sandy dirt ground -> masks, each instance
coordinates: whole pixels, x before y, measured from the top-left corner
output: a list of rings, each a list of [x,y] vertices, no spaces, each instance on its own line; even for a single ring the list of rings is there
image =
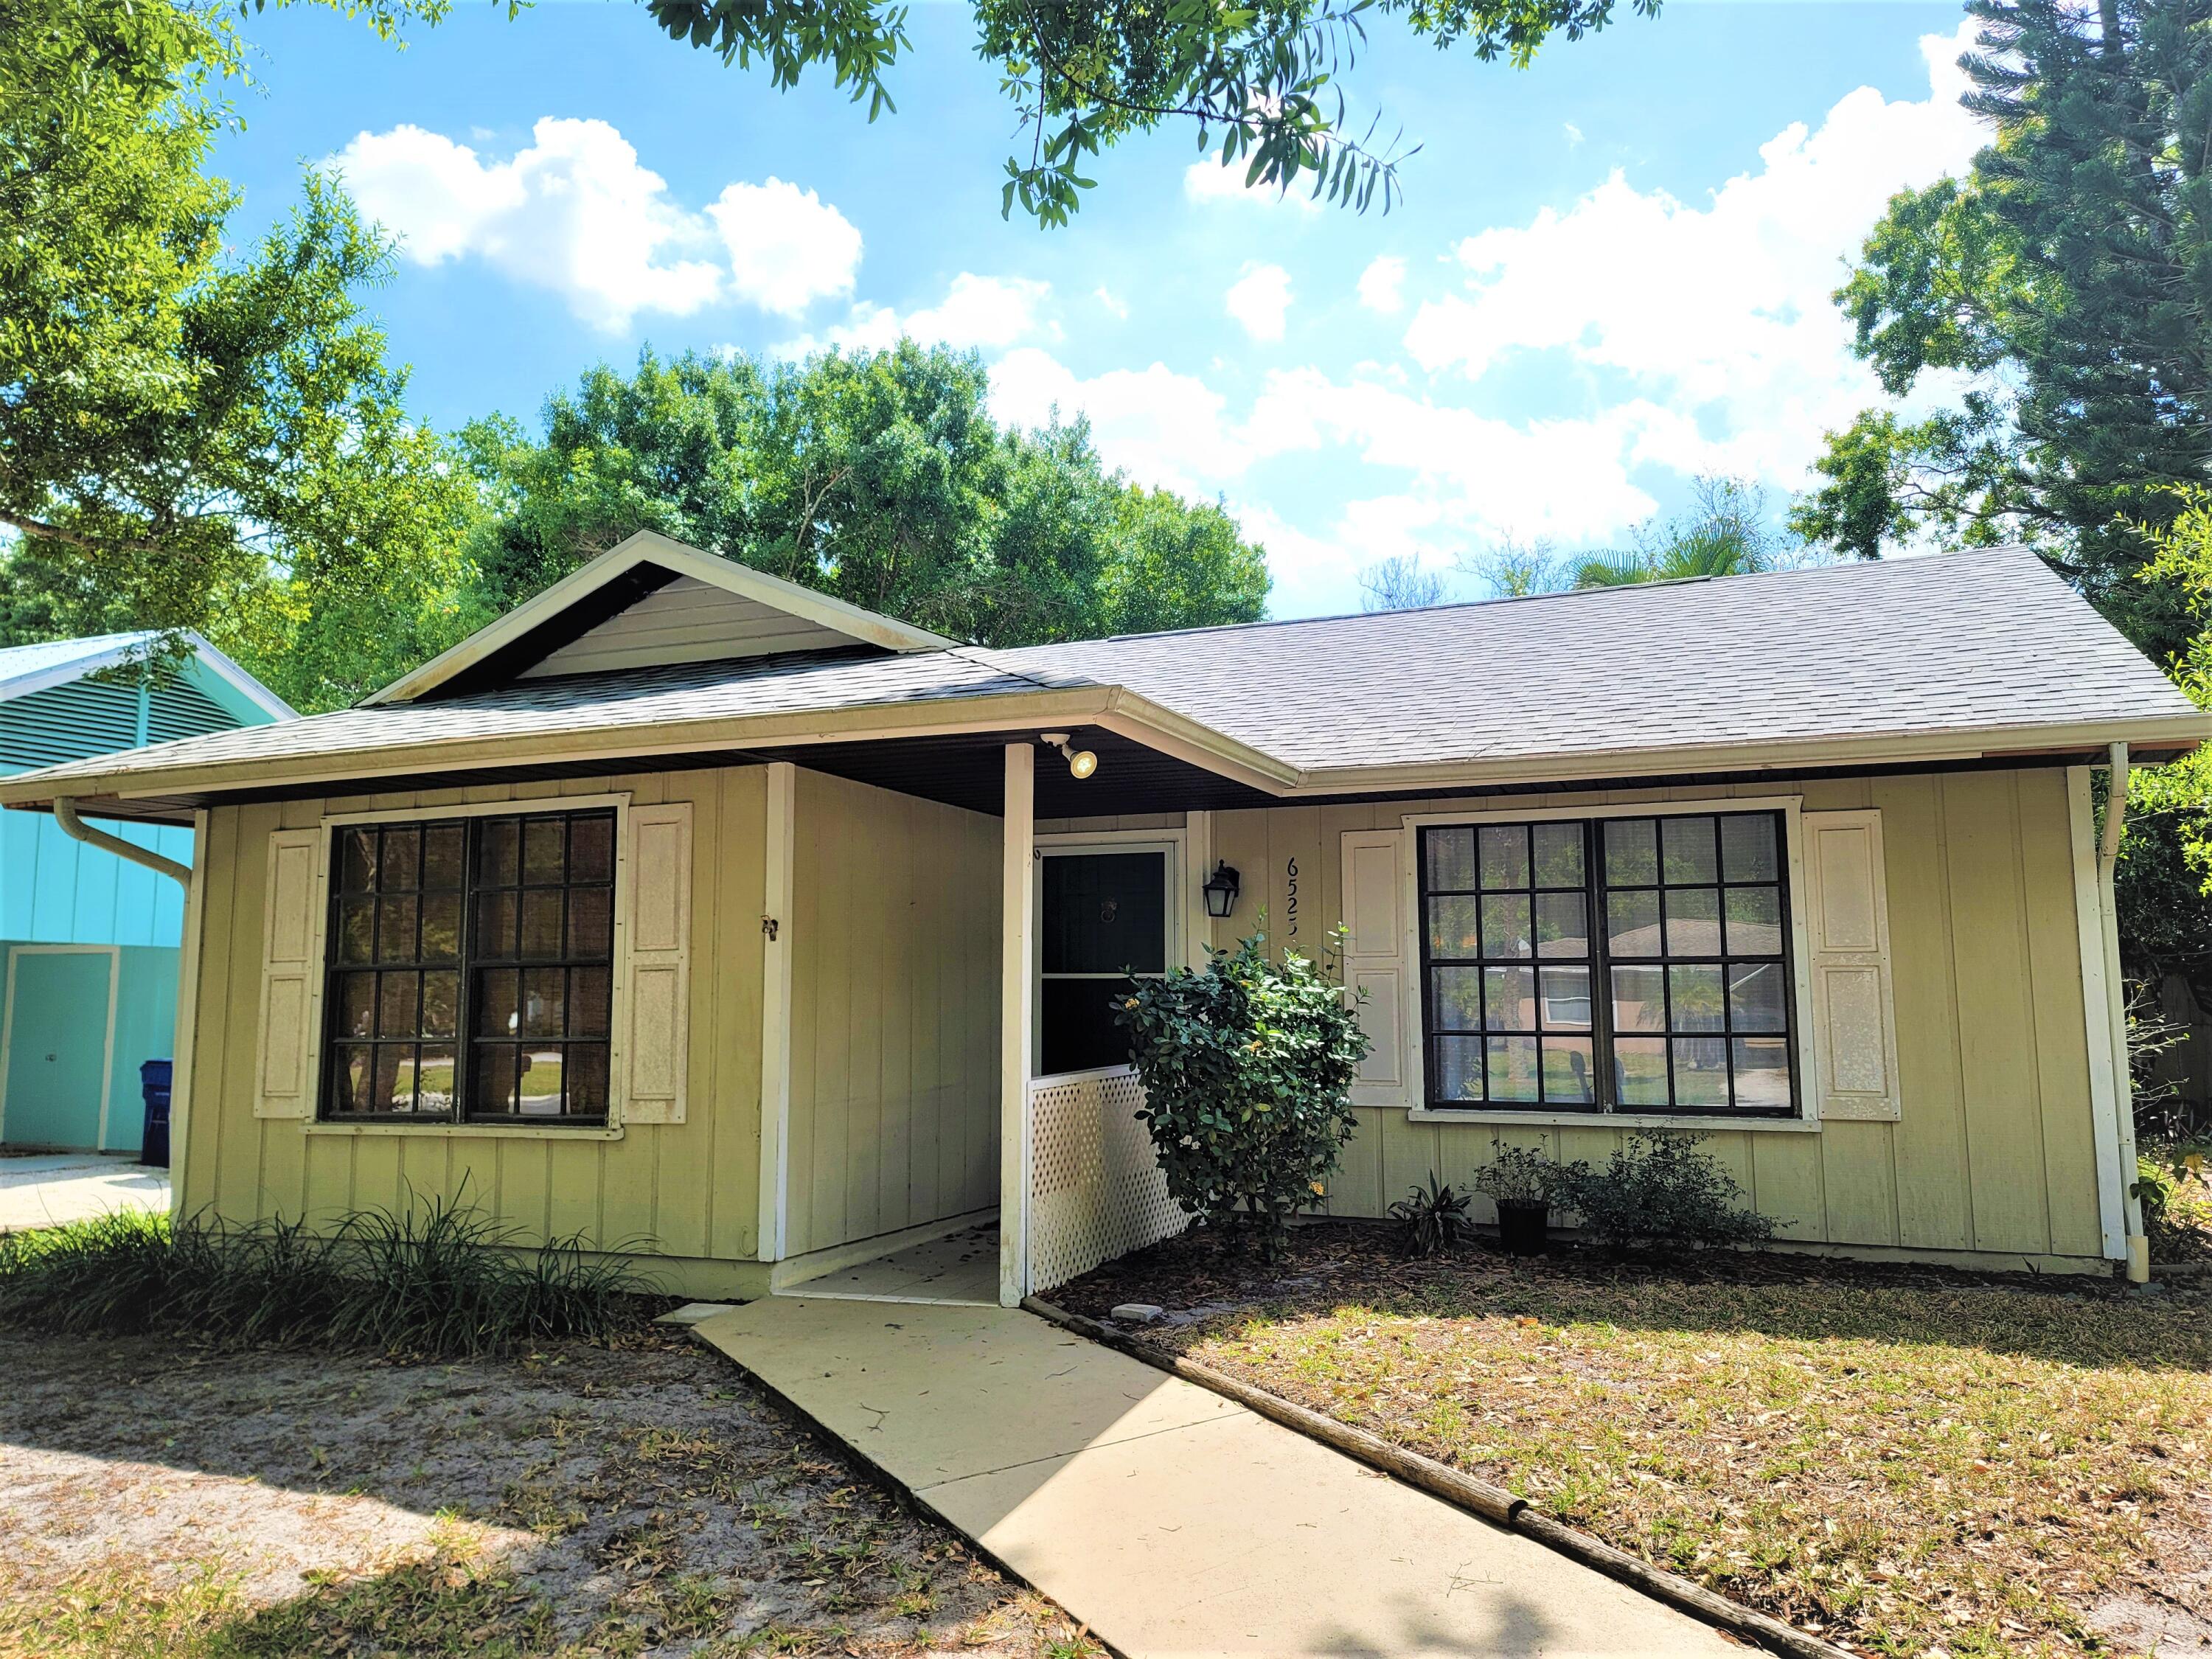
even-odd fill
[[[949,1533],[871,1486],[713,1356],[658,1331],[619,1351],[574,1346],[511,1362],[423,1366],[298,1354],[202,1352],[148,1341],[0,1340],[0,1651],[179,1655],[306,1652],[715,1655],[745,1651],[1066,1656],[1094,1651],[1048,1603],[1001,1578]]]

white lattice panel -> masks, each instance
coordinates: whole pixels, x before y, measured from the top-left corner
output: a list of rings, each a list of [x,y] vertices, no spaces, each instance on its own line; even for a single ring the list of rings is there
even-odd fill
[[[1146,1128],[1133,1115],[1145,1104],[1142,1087],[1132,1071],[1121,1070],[1032,1085],[1032,1146],[1029,1282],[1033,1291],[1052,1289],[1113,1258],[1180,1232],[1188,1219],[1170,1199]]]

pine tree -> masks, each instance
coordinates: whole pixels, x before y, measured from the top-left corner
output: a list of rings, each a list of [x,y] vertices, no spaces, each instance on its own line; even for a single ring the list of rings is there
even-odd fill
[[[1900,401],[1945,370],[1967,378],[1969,389],[1946,409],[1915,420],[1893,407],[1869,410],[1829,441],[1822,485],[1801,506],[1795,526],[1803,536],[1865,556],[1907,537],[1970,544],[2022,539],[2039,548],[2142,647],[2163,662],[2184,650],[2197,627],[2172,586],[2137,580],[2153,555],[2148,532],[2172,520],[2172,485],[2203,481],[2212,453],[2212,210],[2205,173],[2212,157],[2212,9],[2207,0],[2103,0],[2094,12],[2068,0],[1971,0],[1966,9],[1983,24],[1976,52],[1961,59],[1973,85],[1965,104],[1993,124],[1994,142],[1976,157],[1968,177],[1896,197],[1838,297],[1886,392]]]

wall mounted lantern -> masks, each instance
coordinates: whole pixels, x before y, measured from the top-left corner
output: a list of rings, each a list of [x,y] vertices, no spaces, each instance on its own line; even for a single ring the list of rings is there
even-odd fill
[[[1216,870],[1203,884],[1202,890],[1208,917],[1224,920],[1231,915],[1241,889],[1240,875],[1237,870],[1218,860]]]

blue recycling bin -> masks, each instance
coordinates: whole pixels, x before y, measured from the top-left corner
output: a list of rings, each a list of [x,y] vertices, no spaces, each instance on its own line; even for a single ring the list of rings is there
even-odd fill
[[[170,1164],[170,1134],[173,1061],[165,1059],[144,1061],[140,1067],[144,1111],[141,1164],[165,1168]]]

